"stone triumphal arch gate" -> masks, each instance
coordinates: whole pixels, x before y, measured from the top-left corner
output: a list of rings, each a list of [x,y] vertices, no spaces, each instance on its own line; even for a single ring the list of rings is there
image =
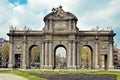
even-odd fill
[[[10,44],[9,63],[8,67],[15,67],[16,65],[16,63],[20,62],[20,68],[27,69],[25,68],[30,68],[30,51],[32,47],[37,46],[40,52],[39,51],[40,61],[39,63],[40,67],[38,68],[43,69],[52,69],[56,68],[56,64],[55,59],[56,59],[55,54],[56,56],[56,50],[58,47],[62,47],[65,48],[66,52],[66,68],[69,69],[92,68],[94,69],[103,68],[112,69],[113,67],[113,42],[114,42],[113,38],[115,35],[115,34],[111,28],[111,27],[106,28],[108,29],[103,30],[99,30],[99,29],[97,26],[95,29],[87,31],[83,31],[78,29],[77,24],[77,20],[78,20],[76,16],[69,12],[65,12],[62,8],[62,6],[60,6],[60,7],[52,9],[52,12],[45,16],[44,19],[45,25],[42,31],[37,31],[31,30],[25,26],[23,30],[19,30],[14,27],[11,26],[11,28],[8,34],[10,40]]]

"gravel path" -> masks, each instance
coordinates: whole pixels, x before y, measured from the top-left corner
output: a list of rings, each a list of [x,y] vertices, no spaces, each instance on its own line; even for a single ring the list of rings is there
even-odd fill
[[[45,78],[49,80],[116,80],[116,76],[114,75],[97,75],[93,74],[95,75],[91,74],[31,74],[37,76],[38,76],[42,78]]]
[[[20,76],[15,75],[11,74],[0,74],[0,80],[27,80],[27,79]]]

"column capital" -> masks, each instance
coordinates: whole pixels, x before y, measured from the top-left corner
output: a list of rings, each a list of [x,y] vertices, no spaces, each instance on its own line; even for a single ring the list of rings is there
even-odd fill
[[[70,40],[67,42],[71,43],[74,41]]]
[[[67,42],[72,43],[76,43],[78,41],[76,40],[70,40]]]
[[[48,40],[49,43],[53,43],[53,41],[52,40]]]
[[[9,43],[13,44],[13,37],[10,37],[10,39]]]
[[[48,40],[44,40],[45,43],[48,43],[50,41]]]
[[[28,42],[26,40],[22,40],[24,41],[22,42],[26,44]]]
[[[111,40],[110,39],[109,44],[113,44],[114,42],[115,41]]]
[[[12,44],[13,44],[13,40],[11,41],[10,39],[9,43]]]
[[[95,44],[98,44],[99,42],[98,38],[97,41],[95,38]]]
[[[72,43],[77,43],[77,40],[73,40]]]
[[[41,43],[45,43],[44,39],[43,41],[42,39]]]

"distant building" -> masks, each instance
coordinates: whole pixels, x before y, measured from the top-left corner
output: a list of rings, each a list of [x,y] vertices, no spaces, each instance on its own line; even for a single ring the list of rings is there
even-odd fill
[[[114,55],[113,60],[114,68],[116,69],[120,69],[120,49],[115,47],[114,46],[113,57]]]

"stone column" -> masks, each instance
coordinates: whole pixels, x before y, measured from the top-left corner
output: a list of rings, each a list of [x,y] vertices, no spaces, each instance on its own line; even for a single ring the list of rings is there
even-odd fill
[[[10,41],[9,46],[10,46],[9,59],[9,63],[8,67],[11,68],[14,66],[13,60],[14,62],[14,58],[13,47],[14,49],[13,45],[13,41],[12,37],[10,37]]]
[[[93,53],[94,59],[94,68],[97,69],[99,68],[98,63],[99,50],[98,45],[98,39],[96,37],[95,48],[95,56]],[[92,63],[92,65],[93,65],[93,64]]]
[[[46,40],[45,45],[45,69],[48,65],[48,42]]]
[[[114,68],[113,63],[113,45],[111,41],[109,44],[109,48],[108,61],[108,69],[113,69]]]
[[[73,50],[73,51],[72,54],[73,52],[72,57],[72,65],[75,70],[76,68],[76,44],[74,40],[73,42],[73,46],[72,44]]]
[[[68,47],[69,45],[68,57],[68,63],[67,67],[70,68],[71,66],[71,48],[72,50],[71,46],[72,48],[71,41],[69,41]]]
[[[45,60],[45,54],[44,56],[45,52],[45,45],[43,41],[42,43],[42,47],[41,60],[41,69],[44,69],[45,62],[44,58]]]
[[[50,40],[49,45],[49,68],[52,69],[52,42]]]
[[[26,67],[26,57],[27,59],[26,52],[27,48],[26,47],[27,43],[26,40],[26,36],[24,36],[23,43],[23,54],[22,67],[24,69],[26,69],[27,65]]]

